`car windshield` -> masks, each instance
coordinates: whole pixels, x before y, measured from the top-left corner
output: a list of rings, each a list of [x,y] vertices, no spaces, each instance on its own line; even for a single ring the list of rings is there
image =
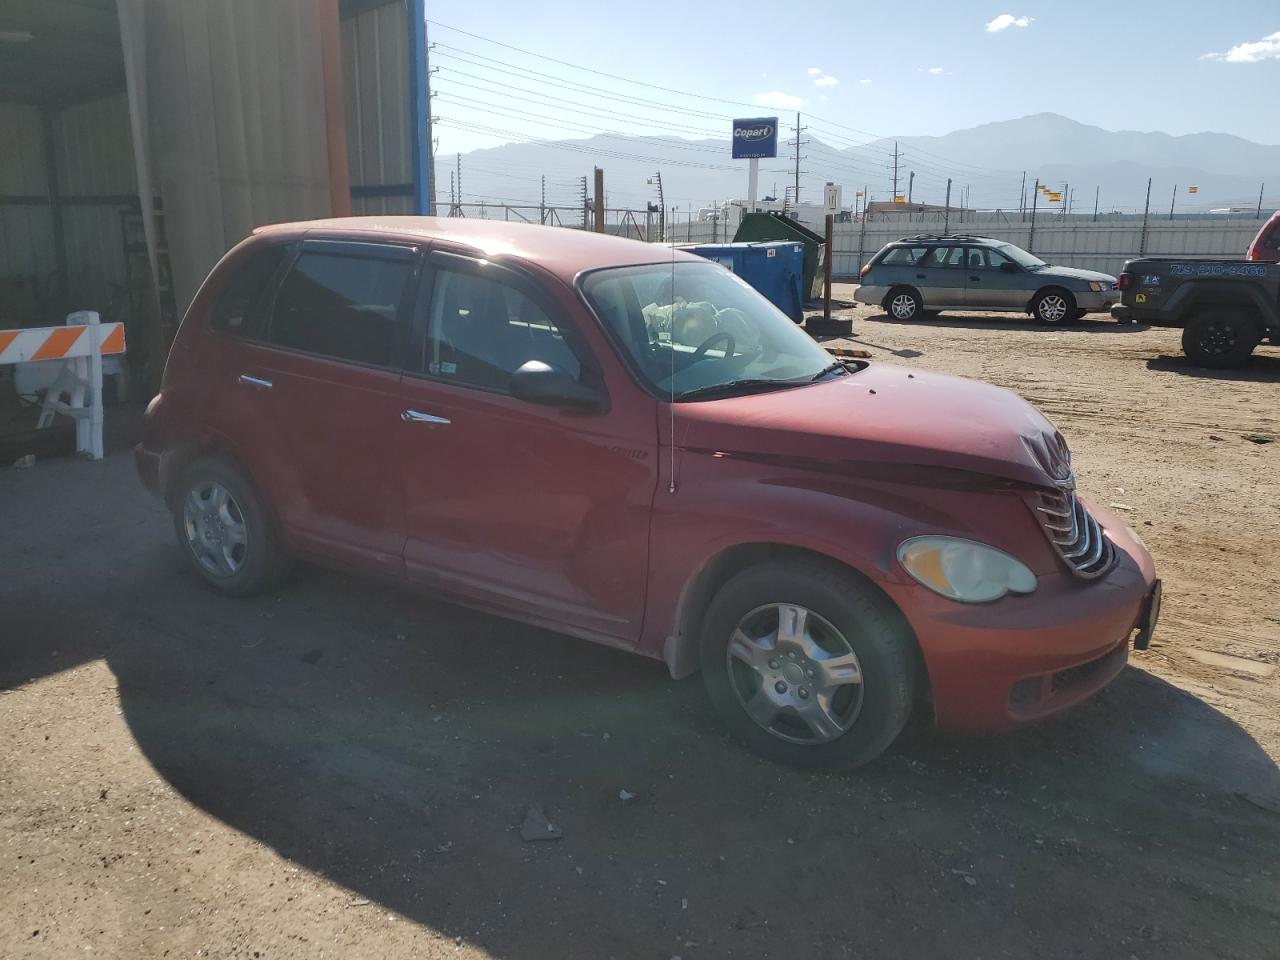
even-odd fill
[[[681,400],[711,399],[720,396],[788,388],[812,382],[826,374],[837,376],[846,373],[824,350],[771,303],[733,273],[714,263],[672,263],[605,269],[588,274],[581,287],[589,303],[610,329],[637,371],[657,394]]]
[[[1012,244],[1004,243],[995,245],[995,249],[1027,270],[1034,270],[1048,265],[1046,262],[1026,251]]]

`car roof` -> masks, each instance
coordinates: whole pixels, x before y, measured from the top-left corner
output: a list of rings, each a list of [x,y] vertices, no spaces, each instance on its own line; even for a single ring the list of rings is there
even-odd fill
[[[576,229],[480,219],[406,216],[368,216],[317,220],[259,226],[253,235],[292,239],[309,238],[422,242],[436,240],[465,246],[484,258],[510,257],[532,262],[570,281],[584,269],[676,262],[708,263],[704,258],[657,243],[649,243]]]
[[[1005,242],[994,238],[972,235],[929,235],[928,234],[902,238],[893,243],[901,244],[927,242],[944,244],[951,243],[970,243],[974,242],[995,244]]]

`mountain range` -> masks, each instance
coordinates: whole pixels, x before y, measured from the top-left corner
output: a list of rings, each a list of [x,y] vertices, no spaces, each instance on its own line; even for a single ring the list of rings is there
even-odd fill
[[[807,134],[801,149],[801,202],[821,202],[823,184],[831,180],[842,185],[844,206],[853,206],[855,192],[866,188],[872,199],[891,199],[894,146],[898,152],[899,192],[906,194],[913,170],[912,199],[917,202],[943,203],[946,178],[952,178],[952,205],[962,204],[967,189],[968,206],[983,209],[1016,209],[1023,192],[1022,175],[1025,170],[1028,203],[1036,178],[1058,191],[1066,184],[1074,196],[1073,212],[1092,212],[1096,187],[1102,211],[1142,212],[1149,177],[1152,181],[1152,210],[1167,210],[1176,187],[1178,211],[1204,211],[1216,207],[1257,205],[1261,184],[1268,184],[1264,207],[1280,205],[1280,146],[1264,145],[1226,134],[1208,132],[1179,136],[1156,132],[1110,131],[1049,112],[958,130],[943,136],[901,136],[841,147],[842,137]],[[667,207],[693,208],[747,195],[747,163],[730,159],[730,138],[692,140],[666,136],[598,135],[587,139],[521,142],[436,158],[437,200],[441,205],[449,201],[451,175],[461,175],[461,201],[539,204],[545,175],[546,204],[580,208],[584,174],[590,194],[593,166],[604,167],[608,206],[639,208],[658,199],[654,176],[660,170]],[[760,196],[779,195],[795,182],[792,149],[779,142],[780,158],[761,161]]]

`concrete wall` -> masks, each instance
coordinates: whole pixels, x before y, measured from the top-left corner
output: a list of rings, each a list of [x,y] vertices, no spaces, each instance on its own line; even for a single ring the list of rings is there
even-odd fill
[[[1037,221],[1033,236],[1030,223],[963,222],[952,220],[947,228],[951,234],[968,233],[1004,240],[1027,249],[1048,262],[1117,274],[1126,260],[1139,256],[1143,232],[1141,218],[1116,222],[1095,222],[1084,218],[1074,221],[1049,220]],[[1144,254],[1218,258],[1242,257],[1261,224],[1257,220],[1213,219],[1163,221],[1154,218],[1148,223]],[[872,220],[862,223],[836,224],[834,241],[835,245],[834,275],[842,279],[856,278],[859,270],[885,243],[907,236],[942,232],[942,223],[908,223]]]

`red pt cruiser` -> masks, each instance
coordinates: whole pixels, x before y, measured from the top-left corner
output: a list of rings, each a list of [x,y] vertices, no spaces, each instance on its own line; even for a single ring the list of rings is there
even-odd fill
[[[834,359],[733,273],[692,255],[622,239],[547,227],[424,218],[360,218],[261,228],[226,255],[200,289],[178,333],[136,457],[143,481],[167,503],[190,566],[218,591],[241,596],[279,581],[294,556],[396,580],[502,615],[665,660],[675,678],[700,671],[721,717],[749,747],[774,758],[822,770],[853,767],[877,756],[896,738],[917,699],[929,699],[939,725],[964,732],[1001,730],[1066,708],[1102,688],[1125,666],[1130,642],[1145,648],[1158,614],[1160,591],[1150,554],[1119,517],[1077,496],[1066,442],[1043,415],[1009,391],[941,374]]]

